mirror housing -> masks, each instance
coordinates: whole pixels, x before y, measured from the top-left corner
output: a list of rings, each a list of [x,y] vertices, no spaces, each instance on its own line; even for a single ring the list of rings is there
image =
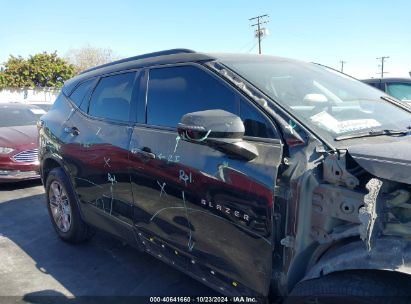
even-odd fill
[[[251,160],[258,156],[258,152],[255,146],[242,140],[245,130],[244,125],[240,117],[229,112],[221,110],[207,110],[205,111],[194,112],[185,114],[178,125],[178,133],[182,140],[194,143],[204,144],[215,148],[225,153],[235,157]]]

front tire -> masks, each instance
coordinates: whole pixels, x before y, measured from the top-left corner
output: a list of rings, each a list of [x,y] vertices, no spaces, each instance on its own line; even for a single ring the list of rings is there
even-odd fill
[[[303,281],[297,284],[287,299],[286,303],[340,303],[344,304],[351,303],[409,303],[408,300],[411,295],[410,288],[410,276],[391,271],[380,271],[356,270],[352,271],[335,272],[317,279]]]
[[[92,235],[92,229],[82,220],[76,197],[68,178],[62,168],[54,168],[48,175],[46,183],[46,189],[47,207],[52,224],[56,232],[63,241],[74,243],[80,243],[89,239]]]

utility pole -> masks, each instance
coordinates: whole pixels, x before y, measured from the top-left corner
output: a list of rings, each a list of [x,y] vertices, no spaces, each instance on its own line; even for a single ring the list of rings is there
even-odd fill
[[[261,53],[261,39],[266,33],[267,32],[266,29],[260,26],[269,22],[266,18],[270,17],[266,14],[264,15],[260,15],[249,19],[249,21],[256,20],[257,18],[257,23],[256,23],[250,26],[254,27],[257,26],[257,30],[255,32],[258,39],[259,53],[260,55]]]
[[[342,60],[340,61],[341,65],[341,71],[343,74],[344,68],[344,64],[348,62]]]
[[[391,58],[388,56],[384,56],[376,58],[377,60],[380,59],[381,61],[381,71],[380,73],[382,79],[384,77],[382,76],[386,73],[387,73],[389,72],[384,72],[384,65],[385,59]]]

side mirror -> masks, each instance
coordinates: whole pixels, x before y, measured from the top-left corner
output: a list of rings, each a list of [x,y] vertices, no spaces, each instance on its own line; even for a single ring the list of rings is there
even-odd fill
[[[258,152],[255,146],[249,143],[243,141],[243,139],[245,128],[243,123],[239,117],[231,113],[221,110],[207,110],[205,111],[194,112],[185,114],[178,125],[178,132],[181,139],[189,142],[208,145],[213,147],[231,156],[248,160],[252,160],[258,156]]]

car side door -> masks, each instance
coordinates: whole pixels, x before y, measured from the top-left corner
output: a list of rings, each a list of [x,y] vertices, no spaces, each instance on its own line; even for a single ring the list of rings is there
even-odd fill
[[[177,66],[152,68],[146,72],[146,95],[144,101],[145,117],[134,128],[130,146],[131,156],[131,178],[135,211],[135,223],[147,251],[191,274],[205,283],[226,293],[266,295],[271,277],[272,257],[274,247],[273,232],[273,203],[275,182],[282,155],[282,144],[274,125],[262,110],[224,81],[200,64],[186,64]],[[182,116],[187,113],[213,109],[220,109],[240,116],[246,128],[244,140],[256,147],[259,155],[251,161],[236,158],[207,145],[185,141],[178,135],[176,127]]]
[[[61,148],[62,157],[68,164],[76,192],[81,202],[80,206],[85,219],[94,225],[119,237],[135,241],[132,230],[133,220],[133,201],[128,172],[128,154],[131,130],[129,119],[135,98],[135,83],[139,73],[135,71],[124,72],[106,75],[100,77],[91,95],[80,103],[79,107],[64,124],[66,142]],[[75,98],[76,89],[69,98]]]

